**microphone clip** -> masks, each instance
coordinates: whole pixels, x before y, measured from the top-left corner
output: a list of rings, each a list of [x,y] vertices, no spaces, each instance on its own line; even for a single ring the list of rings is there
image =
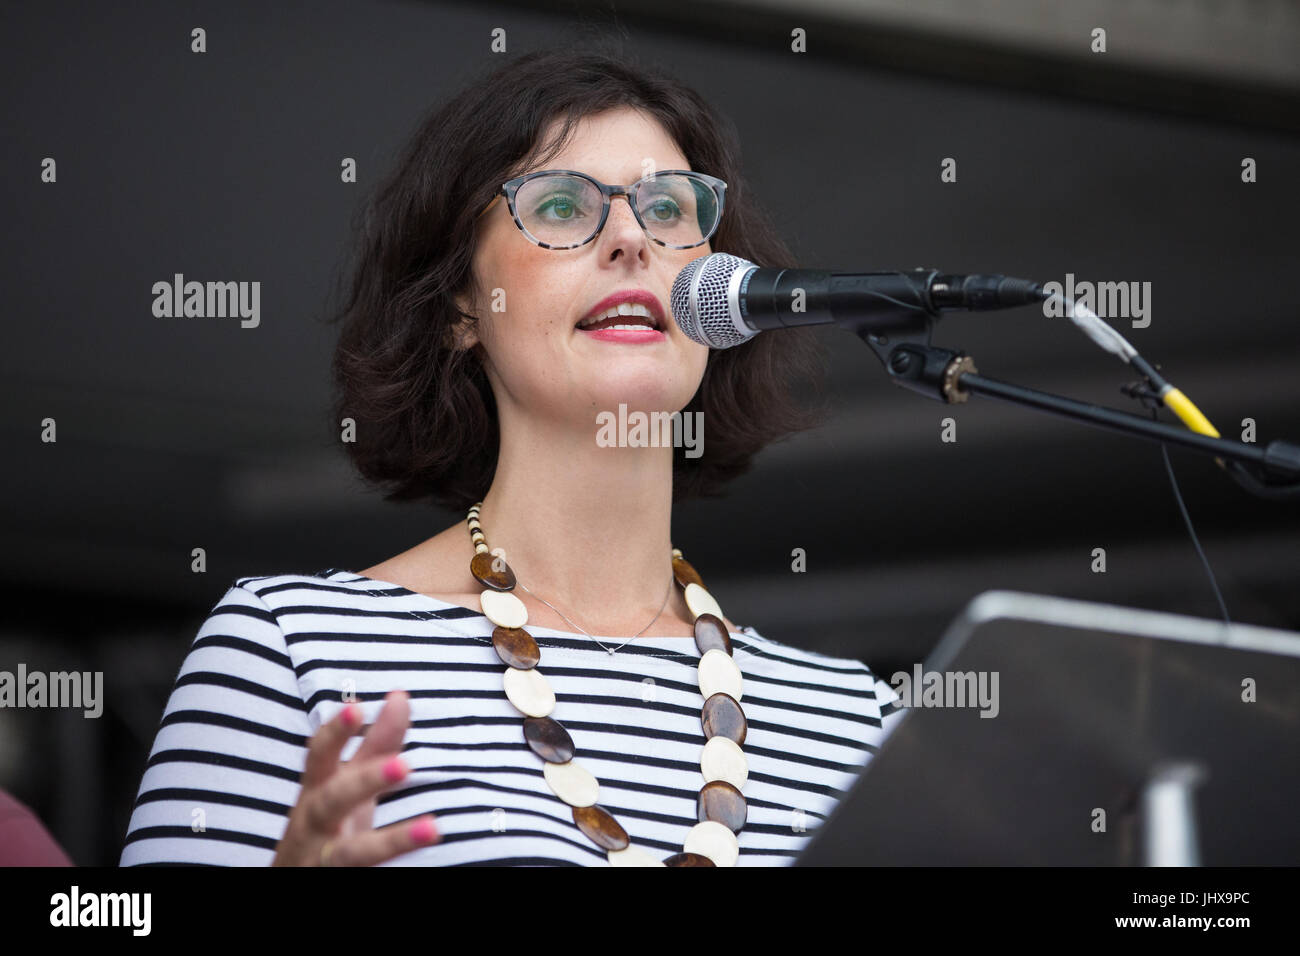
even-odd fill
[[[1148,383],[1142,380],[1135,380],[1120,387],[1121,393],[1140,402],[1148,410],[1163,408],[1163,402],[1158,393],[1151,389]]]
[[[961,386],[961,375],[977,373],[973,358],[966,353],[932,346],[930,342],[933,318],[927,315],[919,315],[907,325],[892,329],[885,333],[863,328],[858,333],[881,361],[890,377],[896,384],[947,404],[963,403],[969,398],[969,392]]]

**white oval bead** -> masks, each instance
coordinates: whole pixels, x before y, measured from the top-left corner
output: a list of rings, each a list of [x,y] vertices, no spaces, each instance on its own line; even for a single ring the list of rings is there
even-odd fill
[[[523,670],[509,667],[504,673],[503,680],[506,695],[510,702],[520,711],[529,717],[545,717],[550,715],[554,708],[556,701],[555,695],[544,676],[534,668]]]
[[[704,613],[710,613],[723,620],[722,612],[717,602],[706,589],[694,583],[689,583],[684,590],[684,598],[692,614],[697,617]]]
[[[597,802],[599,783],[593,775],[574,761],[570,761],[561,764],[553,763],[548,761],[544,763],[544,775],[547,783],[557,797],[573,807],[589,807]]]
[[[741,670],[729,654],[719,648],[712,648],[701,656],[697,669],[698,682],[701,694],[706,700],[714,694],[720,692],[726,693],[739,702],[742,696],[743,684]]]
[[[684,843],[683,852],[698,853],[711,859],[717,867],[734,866],[738,858],[739,850],[737,837],[728,827],[715,821],[705,821],[697,824],[690,830]]]
[[[606,851],[610,866],[667,866],[664,862],[646,851],[630,844],[623,849]]]
[[[512,593],[485,589],[480,595],[480,603],[484,615],[497,626],[512,628],[523,627],[527,621],[527,613],[525,605]]]
[[[742,789],[747,779],[747,760],[741,748],[729,738],[715,735],[706,742],[701,755],[701,769],[706,782],[722,780],[731,784],[738,789]]]

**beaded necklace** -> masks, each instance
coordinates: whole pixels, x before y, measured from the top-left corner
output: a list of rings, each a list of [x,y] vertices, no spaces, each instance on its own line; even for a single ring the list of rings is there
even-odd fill
[[[698,793],[698,823],[688,832],[682,852],[661,860],[631,843],[625,830],[608,811],[598,805],[599,783],[593,775],[574,760],[575,745],[566,729],[550,716],[556,705],[555,694],[539,670],[540,649],[525,627],[528,609],[513,592],[517,578],[501,556],[491,554],[479,518],[482,501],[468,511],[467,523],[475,550],[469,571],[486,588],[479,597],[483,613],[495,626],[491,643],[507,669],[503,676],[505,695],[524,716],[523,735],[530,749],[542,760],[545,781],[555,795],[571,807],[573,819],[579,830],[606,853],[611,866],[734,866],[739,854],[737,835],[747,820],[747,806],[741,791],[749,775],[742,747],[748,726],[740,703],[743,677],[733,658],[730,639],[719,605],[704,587],[700,576],[676,548],[671,551],[673,576],[694,619],[694,638],[701,655],[696,674],[703,701],[701,724],[705,740],[700,761],[704,784]]]

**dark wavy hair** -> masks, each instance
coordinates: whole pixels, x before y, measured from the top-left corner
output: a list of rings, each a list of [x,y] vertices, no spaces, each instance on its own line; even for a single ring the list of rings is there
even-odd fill
[[[723,218],[711,244],[714,252],[729,252],[761,265],[790,266],[797,264],[743,183],[735,128],[692,89],[617,52],[528,53],[483,77],[426,116],[400,154],[394,169],[360,208],[354,269],[341,310],[332,317],[342,326],[332,365],[336,390],[333,431],[344,417],[355,420],[355,441],[344,444],[361,476],[385,490],[386,500],[426,500],[457,511],[484,497],[496,469],[499,440],[495,400],[476,349],[455,349],[451,329],[470,317],[456,308],[455,295],[472,293],[476,217],[506,180],[558,153],[581,117],[626,106],[657,117],[693,168],[728,182]],[[826,410],[798,403],[791,388],[800,382],[820,383],[825,370],[823,351],[810,329],[757,336],[734,348],[710,351],[702,382],[683,412],[703,412],[709,435],[698,458],[674,452],[674,500],[719,495],[724,484],[749,470],[755,456],[765,445],[821,423]],[[539,140],[548,123],[563,116],[563,125],[550,150]]]

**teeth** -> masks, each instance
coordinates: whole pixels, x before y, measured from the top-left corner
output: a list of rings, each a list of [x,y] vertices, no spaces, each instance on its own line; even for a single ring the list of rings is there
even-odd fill
[[[638,303],[621,303],[598,314],[583,320],[578,324],[578,328],[586,328],[604,319],[619,316],[637,316],[649,320],[645,324],[630,326],[617,325],[613,328],[628,328],[641,329],[647,326],[655,327],[655,320],[647,307]]]

